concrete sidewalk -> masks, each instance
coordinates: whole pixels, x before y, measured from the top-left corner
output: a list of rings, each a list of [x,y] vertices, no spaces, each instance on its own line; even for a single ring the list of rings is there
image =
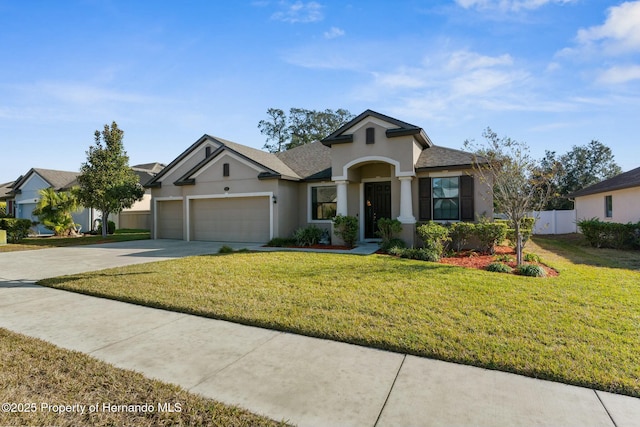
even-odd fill
[[[84,352],[120,367],[139,371],[151,377],[178,384],[192,391],[226,403],[235,404],[275,419],[284,419],[301,426],[545,426],[634,426],[640,419],[640,399],[493,371],[246,326],[87,296],[38,286],[28,282],[36,279],[16,277],[16,269],[6,263],[15,261],[13,253],[0,255],[0,327],[46,340],[62,347]],[[178,246],[155,253],[151,244],[145,249],[130,244],[116,247],[89,248],[84,250],[114,251],[111,262],[180,256]],[[22,266],[32,265],[39,256],[26,254],[41,252],[41,262],[46,263],[43,251],[19,252],[30,260]],[[100,258],[103,265],[109,257],[103,253]],[[49,274],[34,271],[29,277]],[[186,244],[184,251],[197,251]],[[63,256],[55,251],[52,256]]]

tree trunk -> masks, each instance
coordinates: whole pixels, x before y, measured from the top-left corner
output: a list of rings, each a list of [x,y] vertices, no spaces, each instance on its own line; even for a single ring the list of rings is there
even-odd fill
[[[516,260],[517,266],[521,266],[522,264],[522,238],[520,230],[520,226],[519,221],[515,221],[515,234],[514,232],[516,239]]]
[[[110,212],[104,212],[103,210],[102,215],[102,237],[105,238],[107,237],[108,231],[108,219]]]

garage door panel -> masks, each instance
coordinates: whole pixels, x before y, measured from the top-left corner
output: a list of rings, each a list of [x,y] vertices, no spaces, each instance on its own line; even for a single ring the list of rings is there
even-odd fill
[[[270,226],[269,197],[239,197],[231,198],[195,199],[191,201],[191,240],[241,242],[259,242],[268,241],[270,237]]]
[[[156,206],[157,208],[156,216],[157,224],[157,238],[170,239],[183,239],[183,209],[181,200],[172,200],[170,201],[158,201]]]

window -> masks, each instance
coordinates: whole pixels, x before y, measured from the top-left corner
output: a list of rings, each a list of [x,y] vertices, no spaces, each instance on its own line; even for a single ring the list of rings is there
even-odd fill
[[[606,197],[605,195],[605,217],[608,218],[612,218],[612,208],[613,210],[612,203],[612,197],[611,195],[607,195]]]
[[[337,207],[337,191],[335,186],[320,186],[311,188],[311,216],[313,220],[330,220],[336,215]]]
[[[375,128],[371,127],[370,127],[366,129],[366,144],[374,144],[375,142]]]
[[[452,177],[450,178],[433,178],[433,220],[459,220],[459,208],[460,204],[459,199],[459,177]]]

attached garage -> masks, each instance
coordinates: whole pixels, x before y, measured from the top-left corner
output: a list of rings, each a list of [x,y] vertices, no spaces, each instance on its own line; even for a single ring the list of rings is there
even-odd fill
[[[183,239],[183,204],[182,200],[158,200],[156,203],[156,210],[155,214],[156,224],[156,231],[155,238],[166,239]]]
[[[271,239],[271,196],[256,196],[191,198],[189,202],[190,228],[189,240],[237,242],[265,242]]]

